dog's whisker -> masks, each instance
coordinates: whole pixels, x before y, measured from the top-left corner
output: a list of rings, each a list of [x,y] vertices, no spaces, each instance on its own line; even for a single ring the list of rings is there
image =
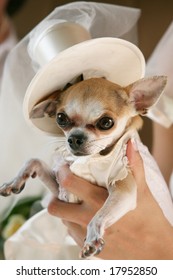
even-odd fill
[[[101,141],[107,139],[112,138],[112,136],[107,136],[103,137],[99,139],[94,139],[89,142],[93,142],[98,141],[96,142]]]
[[[96,145],[99,147],[99,146],[104,148],[105,146],[106,145],[99,143],[106,139],[111,138],[113,138],[111,136],[109,137],[103,137],[99,139],[94,139],[90,141],[89,140],[89,144]]]
[[[66,148],[65,145],[62,145],[57,147],[56,146],[55,151],[57,151],[63,148],[64,146],[64,150]]]
[[[93,152],[95,149],[95,148],[99,148],[99,150],[101,150],[105,149],[105,145],[103,145],[96,143],[92,143],[92,144],[91,146],[89,142],[88,145],[84,146],[87,148],[92,148]]]
[[[64,144],[66,141],[67,140],[63,137],[64,138],[59,138],[51,139],[53,140],[49,141],[49,144],[59,143],[63,142]]]
[[[53,140],[49,141],[48,145],[50,146],[57,145],[61,145],[66,143],[66,142],[65,138],[60,139],[62,138],[57,138],[55,139],[51,139]]]
[[[97,143],[92,144],[96,147],[101,148],[99,149],[104,149],[105,147],[105,145],[104,145],[99,144]]]

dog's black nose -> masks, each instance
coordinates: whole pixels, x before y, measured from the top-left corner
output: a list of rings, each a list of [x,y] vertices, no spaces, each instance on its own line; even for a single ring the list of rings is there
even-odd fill
[[[74,150],[75,151],[80,149],[84,143],[86,139],[86,137],[82,134],[77,134],[75,135],[76,134],[69,136],[68,141],[70,148]]]

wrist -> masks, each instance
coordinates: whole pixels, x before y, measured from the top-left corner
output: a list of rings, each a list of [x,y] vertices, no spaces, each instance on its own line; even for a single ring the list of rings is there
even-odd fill
[[[155,246],[158,259],[164,260],[162,259],[172,260],[173,258],[173,228],[169,223],[166,227],[165,225],[165,230],[163,230],[161,238],[158,240],[156,241],[159,241],[155,243]],[[161,239],[162,237],[162,241],[161,243]]]

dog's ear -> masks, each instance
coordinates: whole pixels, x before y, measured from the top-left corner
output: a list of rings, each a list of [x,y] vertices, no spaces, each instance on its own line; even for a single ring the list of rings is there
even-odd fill
[[[30,113],[30,117],[31,119],[38,118],[51,117],[55,117],[56,113],[57,105],[60,103],[61,93],[66,91],[68,88],[77,83],[83,81],[83,74],[80,75],[76,77],[68,83],[66,84],[62,90],[58,90],[54,92],[50,95],[42,100],[33,107]]]
[[[153,76],[153,77],[142,79],[132,84],[127,87],[128,95],[129,93],[130,103],[134,104],[135,109],[138,113],[143,115],[147,113],[147,110],[157,102],[165,87],[166,86],[167,78],[166,76]]]
[[[58,105],[60,101],[60,94],[63,92],[61,91],[60,90],[53,93],[49,96],[46,99],[42,100],[33,107],[30,113],[30,118],[34,119],[35,118],[53,117],[56,115],[57,104]]]

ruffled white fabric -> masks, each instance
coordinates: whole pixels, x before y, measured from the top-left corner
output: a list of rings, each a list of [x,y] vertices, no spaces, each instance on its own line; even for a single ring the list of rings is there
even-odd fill
[[[147,64],[146,72],[147,76],[156,75],[166,75],[168,78],[167,85],[163,95],[161,97],[157,104],[151,109],[149,111],[148,116],[153,120],[159,123],[165,127],[169,127],[172,125],[173,121],[173,60],[172,56],[173,44],[173,22],[172,22],[156,47]]]

